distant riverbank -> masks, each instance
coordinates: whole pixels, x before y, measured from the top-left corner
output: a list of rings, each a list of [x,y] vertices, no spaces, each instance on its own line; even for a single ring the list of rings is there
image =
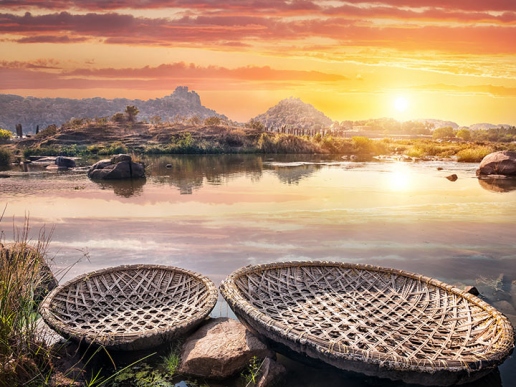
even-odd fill
[[[452,159],[461,162],[480,162],[485,155],[497,150],[516,150],[516,143],[482,141],[470,142],[455,138],[442,140],[424,138],[402,139],[389,137],[372,139],[357,132],[352,134],[335,134],[328,130],[299,135],[266,131],[258,127],[240,127],[224,125],[200,125],[166,124],[155,125],[144,123],[115,122],[91,120],[87,122],[71,122],[59,128],[52,125],[35,135],[21,139],[14,139],[0,147],[0,164],[7,165],[11,162],[22,162],[37,155],[87,157],[108,155],[121,153],[142,154],[236,154],[253,153],[276,154],[327,154],[338,155],[357,160],[369,160],[376,156],[395,156],[408,161],[419,160]]]

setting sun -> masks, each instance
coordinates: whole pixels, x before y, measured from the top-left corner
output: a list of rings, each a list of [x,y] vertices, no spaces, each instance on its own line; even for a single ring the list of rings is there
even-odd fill
[[[409,107],[409,103],[407,99],[404,97],[398,97],[394,102],[394,106],[397,111],[401,113],[405,112],[408,108]]]

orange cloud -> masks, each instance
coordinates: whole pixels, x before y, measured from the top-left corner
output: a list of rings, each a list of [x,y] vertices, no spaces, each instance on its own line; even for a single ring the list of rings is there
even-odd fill
[[[215,66],[205,67],[182,63],[164,64],[156,67],[130,68],[115,69],[111,68],[89,69],[78,69],[70,71],[36,71],[36,69],[57,69],[57,67],[43,66],[36,66],[32,63],[24,62],[10,62],[2,61],[0,65],[0,89],[51,88],[55,89],[70,88],[98,88],[102,87],[169,90],[175,85],[186,84],[190,85],[216,83],[228,87],[228,81],[234,83],[233,87],[239,87],[247,83],[252,83],[259,88],[264,87],[275,88],[288,86],[297,81],[312,83],[333,83],[349,80],[345,76],[315,71],[285,70],[278,70],[267,66],[263,67],[250,66],[231,69]]]

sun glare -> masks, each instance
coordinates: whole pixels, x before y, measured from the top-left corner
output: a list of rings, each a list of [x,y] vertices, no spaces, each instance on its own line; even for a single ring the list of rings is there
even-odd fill
[[[399,97],[394,101],[394,105],[395,109],[399,112],[402,113],[406,111],[409,105],[409,104],[408,100],[404,97]]]

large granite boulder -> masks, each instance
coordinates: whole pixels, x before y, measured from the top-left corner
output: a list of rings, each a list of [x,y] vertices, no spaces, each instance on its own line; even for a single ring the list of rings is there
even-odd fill
[[[253,356],[262,359],[276,356],[273,352],[255,336],[247,330],[242,324],[235,320],[227,318],[217,318],[211,320],[187,338],[183,346],[181,356],[180,373],[208,379],[224,379],[241,371],[246,367]]]
[[[481,177],[484,176],[491,176],[495,175],[503,177],[511,176],[512,177],[516,177],[516,152],[512,151],[499,151],[487,155],[481,162],[479,167],[476,172],[477,176]]]
[[[97,180],[108,179],[113,180],[118,179],[122,179],[145,178],[145,173],[144,166],[140,163],[133,162],[130,155],[124,154],[121,154],[114,156],[110,159],[101,160],[91,166],[88,172],[88,177],[93,180]]]

